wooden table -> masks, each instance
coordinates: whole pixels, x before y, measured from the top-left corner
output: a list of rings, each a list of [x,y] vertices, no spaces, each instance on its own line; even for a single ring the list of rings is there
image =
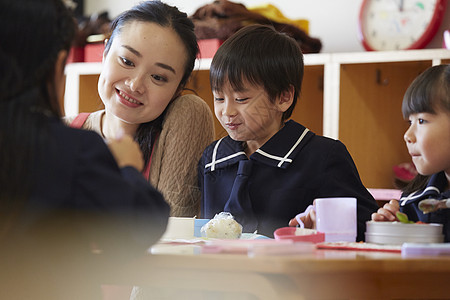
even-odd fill
[[[121,269],[120,274],[110,274],[106,280],[109,284],[145,286],[147,291],[154,292],[155,298],[166,299],[446,299],[450,298],[448,283],[450,276],[450,257],[426,257],[404,258],[398,253],[338,250],[317,250],[313,253],[304,255],[264,256],[250,257],[240,254],[203,254],[199,255],[179,254],[161,254],[151,255],[130,264],[125,268]]]

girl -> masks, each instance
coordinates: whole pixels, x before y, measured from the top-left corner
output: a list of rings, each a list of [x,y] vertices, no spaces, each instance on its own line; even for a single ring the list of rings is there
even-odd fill
[[[404,136],[405,142],[414,164],[419,174],[403,191],[400,201],[392,200],[371,216],[373,221],[397,221],[395,214],[399,210],[407,214],[410,220],[431,223],[440,223],[444,225],[445,242],[450,242],[450,209],[444,209],[425,214],[419,207],[419,203],[425,199],[445,200],[450,198],[450,65],[438,65],[428,69],[418,76],[411,84],[404,95],[402,107],[403,116],[410,121],[410,126]]]
[[[199,214],[200,194],[196,185],[197,180],[196,165],[204,148],[213,140],[214,132],[212,114],[206,103],[195,95],[180,95],[191,74],[198,52],[198,47],[193,25],[186,15],[176,8],[157,1],[145,1],[120,15],[112,22],[112,34],[105,47],[102,70],[98,84],[98,92],[106,109],[90,114],[85,121],[86,114],[79,115],[78,119],[68,118],[68,123],[75,122],[74,126],[94,130],[107,139],[115,136],[119,131],[123,131],[137,140],[144,155],[145,165],[143,173],[156,188],[163,194],[170,205],[172,216],[194,216]]]
[[[169,207],[160,193],[146,182],[139,171],[143,166],[142,155],[137,144],[128,136],[110,140],[110,152],[102,138],[95,133],[69,128],[62,123],[59,102],[63,89],[65,63],[76,28],[73,17],[61,0],[1,0],[0,5],[0,151],[0,219],[1,294],[8,298],[29,299],[94,299],[100,297],[100,282],[91,280],[89,273],[98,271],[96,263],[112,257],[103,267],[124,257],[133,257],[137,254],[144,255],[149,247],[160,238],[166,227],[169,214]]]
[[[214,107],[216,116],[229,135],[211,144],[204,152],[199,164],[199,183],[202,194],[202,213],[204,218],[212,218],[217,213],[224,211],[231,212],[244,227],[244,232],[252,232],[256,230],[263,235],[272,236],[275,229],[286,226],[296,214],[305,210],[315,198],[341,196],[355,197],[358,201],[358,241],[363,239],[366,222],[377,208],[375,201],[361,182],[357,170],[349,153],[341,142],[316,135],[303,126],[289,119],[299,96],[303,73],[303,56],[296,42],[286,35],[266,26],[254,25],[245,27],[230,38],[219,48],[213,59],[210,70],[210,78],[214,99]]]

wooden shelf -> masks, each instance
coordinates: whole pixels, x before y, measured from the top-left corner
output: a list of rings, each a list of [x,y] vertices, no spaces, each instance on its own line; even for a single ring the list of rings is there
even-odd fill
[[[357,166],[366,187],[389,189],[393,188],[393,166],[410,160],[403,138],[407,125],[401,114],[401,104],[404,92],[414,78],[430,66],[446,63],[450,63],[450,50],[440,49],[323,54],[308,54],[304,55],[305,71],[302,91],[292,117],[318,134],[341,140],[347,147]],[[101,63],[78,63],[66,65],[66,85],[64,105],[66,115],[73,115],[83,111],[94,111],[103,107],[97,93],[97,83],[101,68]],[[213,99],[209,83],[209,69],[212,59],[197,60],[191,81],[187,85],[207,102],[213,112]],[[218,138],[227,134],[216,120],[215,127],[216,137]]]

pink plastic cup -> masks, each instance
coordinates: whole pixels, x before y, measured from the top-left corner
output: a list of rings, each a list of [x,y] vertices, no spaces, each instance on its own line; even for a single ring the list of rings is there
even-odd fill
[[[316,214],[316,223],[317,231],[325,233],[325,242],[338,242],[342,241],[347,242],[355,242],[357,233],[357,221],[356,202],[356,198],[342,197],[337,197],[333,198],[321,198],[315,199],[315,203],[314,207]]]

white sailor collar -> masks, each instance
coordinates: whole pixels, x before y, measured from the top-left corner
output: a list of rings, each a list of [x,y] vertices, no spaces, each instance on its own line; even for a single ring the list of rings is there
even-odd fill
[[[447,180],[444,171],[432,175],[426,187],[423,189],[401,197],[399,203],[400,201],[400,206],[404,206],[414,202],[422,201],[421,200],[430,198],[439,199],[450,198],[450,191],[443,192],[447,184]]]
[[[250,160],[257,161],[270,166],[285,169],[289,167],[300,151],[310,138],[316,135],[303,126],[291,120],[286,122],[285,126],[260,148],[250,156]],[[211,162],[205,165],[205,172],[213,171],[219,169],[232,165],[242,160],[247,159],[242,142],[233,140],[228,136],[217,141],[213,148],[210,156]]]

